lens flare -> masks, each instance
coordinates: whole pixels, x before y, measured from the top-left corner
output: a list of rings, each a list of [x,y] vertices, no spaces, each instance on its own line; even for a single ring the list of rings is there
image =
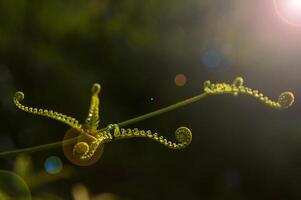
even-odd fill
[[[281,19],[283,21],[287,24],[291,25],[292,26],[301,26],[301,0],[274,0],[274,4],[275,10],[277,14]]]
[[[292,5],[297,9],[301,9],[301,0],[292,0]]]
[[[69,139],[73,139],[79,136],[81,133],[76,130],[77,129],[72,128],[68,130],[64,136],[63,141],[63,146],[62,144],[64,154],[69,161],[74,164],[78,166],[89,166],[95,163],[100,159],[102,155],[104,150],[104,146],[103,144],[98,147],[91,159],[87,160],[80,160],[78,157],[74,156],[73,152],[74,144],[75,146],[78,141],[77,140],[70,142]]]
[[[183,74],[177,74],[174,79],[175,84],[178,86],[184,86],[186,83],[187,79],[185,75]]]
[[[62,162],[60,158],[55,156],[51,156],[47,158],[45,162],[45,169],[48,173],[52,174],[56,174],[60,172],[62,170],[63,166]]]
[[[2,170],[0,170],[0,199],[15,200],[31,200],[31,193],[28,186],[27,185],[23,179],[18,175],[14,173],[8,171]]]

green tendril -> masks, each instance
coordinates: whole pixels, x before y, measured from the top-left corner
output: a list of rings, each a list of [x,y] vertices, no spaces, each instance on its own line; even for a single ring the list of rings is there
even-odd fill
[[[191,143],[192,137],[192,133],[188,127],[179,127],[175,132],[175,137],[177,142],[172,142],[157,134],[149,130],[127,129],[121,128],[150,118],[192,103],[211,95],[224,94],[232,94],[236,96],[239,94],[246,94],[256,98],[268,106],[279,109],[284,109],[290,107],[294,102],[294,96],[292,92],[283,92],[279,97],[277,101],[273,101],[256,90],[244,86],[244,81],[242,77],[237,77],[232,84],[224,83],[212,83],[209,81],[204,81],[204,93],[197,95],[161,109],[115,124],[111,124],[104,128],[98,129],[99,121],[99,95],[101,88],[100,84],[94,83],[91,89],[91,100],[88,115],[83,125],[79,123],[76,119],[60,113],[49,110],[30,107],[25,106],[20,103],[24,98],[24,94],[21,92],[16,92],[13,99],[16,106],[20,109],[26,112],[51,118],[57,120],[66,124],[78,131],[79,135],[66,141],[53,143],[17,150],[2,152],[0,153],[0,157],[26,152],[31,152],[43,150],[56,147],[63,144],[68,144],[73,145],[72,155],[81,161],[90,161],[98,148],[106,143],[116,140],[134,138],[136,137],[152,139],[169,148],[178,150],[186,147]]]
[[[241,93],[242,94],[246,94],[250,96],[255,97],[268,106],[273,107],[271,108],[284,109],[289,107],[293,104],[294,100],[294,96],[293,93],[288,91],[281,93],[277,101],[274,101],[265,96],[257,90],[254,90],[250,88],[243,86],[244,81],[242,77],[237,77],[233,82],[232,84],[222,83],[212,83],[209,81],[205,81],[204,84],[204,89],[205,93],[209,95],[226,94],[232,94],[236,96]]]
[[[88,116],[85,121],[87,126],[89,129],[94,131],[97,130],[99,122],[99,100],[98,95],[101,89],[101,88],[100,84],[96,83],[92,85],[91,92],[92,94],[91,98],[90,107],[89,111]]]
[[[83,131],[82,126],[75,118],[65,115],[61,113],[56,112],[52,110],[37,108],[33,107],[29,107],[22,104],[20,102],[24,100],[24,93],[20,91],[19,91],[15,93],[13,100],[16,106],[20,109],[28,113],[29,113],[46,117],[62,122],[74,128],[80,132],[84,132],[84,129]]]
[[[139,130],[138,128],[130,129],[118,128],[120,127],[116,124],[112,125],[107,126],[109,127],[108,129],[112,130],[113,128],[113,133],[114,137],[116,140],[123,139],[127,139],[136,137],[147,138],[154,140],[160,143],[169,148],[174,149],[182,149],[188,146],[191,142],[192,138],[192,134],[189,128],[185,127],[179,127],[175,132],[175,137],[177,141],[177,143],[170,141],[166,139],[162,136],[160,136],[156,133],[152,133],[151,129],[146,131],[144,130]]]

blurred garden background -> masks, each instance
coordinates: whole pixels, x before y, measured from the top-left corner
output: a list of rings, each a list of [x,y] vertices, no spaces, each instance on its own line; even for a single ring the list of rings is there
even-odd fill
[[[14,172],[23,178],[34,199],[116,200],[152,200],[157,199],[220,200],[276,200],[301,199],[301,106],[299,100],[301,96],[301,28],[296,20],[293,24],[286,22],[276,9],[275,0],[254,0],[250,1],[222,0],[72,0],[0,0],[0,151],[12,150],[60,141],[69,127],[53,120],[24,113],[15,107],[12,100],[14,93],[20,90],[26,94],[24,104],[56,110],[84,121],[90,102],[90,88],[95,81],[102,85],[100,102],[101,126],[125,120],[163,107],[192,96],[202,93],[204,80],[216,82],[231,82],[237,76],[245,77],[245,85],[258,89],[276,101],[281,92],[288,90],[294,92],[297,102],[288,110],[277,110],[267,107],[255,99],[243,95],[236,97],[230,95],[210,97],[190,105],[131,126],[155,131],[173,140],[175,130],[180,126],[187,126],[193,131],[192,145],[181,151],[173,151],[151,140],[137,138],[106,144],[102,158],[94,165],[86,167],[73,166],[65,157],[60,147],[24,155],[0,158],[0,169]],[[54,163],[55,171],[47,169],[48,159]],[[15,191],[16,187],[10,187],[6,190]]]

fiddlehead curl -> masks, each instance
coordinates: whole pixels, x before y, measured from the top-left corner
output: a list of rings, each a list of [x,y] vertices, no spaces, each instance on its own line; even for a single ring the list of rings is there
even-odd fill
[[[39,115],[54,119],[64,123],[74,128],[80,132],[84,132],[84,131],[81,124],[79,124],[78,120],[69,116],[65,115],[61,113],[56,112],[52,110],[42,109],[41,108],[29,107],[22,104],[20,102],[24,100],[24,93],[20,91],[19,91],[15,93],[13,100],[16,106],[20,109],[28,113]]]
[[[80,138],[73,148],[73,155],[77,157],[79,159],[83,161],[91,159],[94,155],[96,151],[99,147],[104,145],[104,143],[112,140],[113,138],[111,134],[107,131],[100,131],[93,135],[93,136],[90,134],[84,134],[84,137]]]
[[[73,148],[73,155],[79,159],[83,161],[91,159],[94,154],[96,150],[99,146],[100,145],[100,141],[96,141],[90,142],[91,143],[81,141],[81,142],[76,143]]]
[[[103,153],[104,149],[104,138],[105,138],[103,134],[93,133],[87,133],[89,132],[81,133],[73,128],[72,128],[68,130],[64,136],[63,141],[63,151],[67,159],[74,164],[80,166],[88,166],[93,164],[98,161],[101,157]]]
[[[232,94],[236,96],[240,93],[255,97],[265,104],[271,107],[279,109],[284,109],[290,107],[294,102],[294,94],[291,92],[287,91],[280,94],[277,101],[274,101],[265,96],[257,90],[254,90],[243,85],[244,81],[242,77],[236,77],[232,84],[224,83],[212,83],[208,80],[204,82],[204,89],[205,93],[209,95],[224,94]]]
[[[166,139],[162,136],[160,136],[156,133],[152,133],[152,131],[148,130],[147,131],[143,130],[140,130],[136,128],[132,129],[127,129],[121,128],[120,130],[118,126],[119,125],[115,124],[113,125],[109,125],[108,128],[109,130],[113,130],[114,139],[126,139],[136,137],[142,137],[152,139],[160,143],[169,148],[174,149],[182,149],[186,147],[191,143],[192,137],[192,133],[189,128],[185,127],[179,127],[175,132],[175,137],[177,141],[177,143],[170,141]]]

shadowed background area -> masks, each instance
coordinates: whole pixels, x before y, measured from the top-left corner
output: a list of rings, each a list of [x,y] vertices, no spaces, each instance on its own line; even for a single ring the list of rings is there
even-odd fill
[[[253,98],[242,96],[234,97],[230,95],[209,97],[201,101],[131,126],[155,131],[173,140],[175,129],[180,126],[187,126],[193,131],[192,145],[181,151],[172,151],[148,139],[136,139],[117,141],[106,145],[102,159],[90,167],[71,166],[59,148],[30,154],[35,173],[46,170],[52,177],[59,176],[62,168],[71,167],[73,172],[64,178],[35,187],[29,187],[33,196],[46,193],[66,199],[87,200],[78,193],[87,189],[91,197],[98,195],[101,200],[120,199],[138,200],[169,199],[186,199],[277,200],[301,198],[301,132],[300,117],[301,27],[287,23],[275,9],[275,0],[256,0],[248,1],[230,0],[226,1],[218,0],[142,0],[75,0],[71,1],[49,0],[0,0],[0,151],[22,148],[60,141],[68,129],[64,124],[48,119],[20,112],[13,104],[12,97],[18,89],[25,93],[24,104],[51,109],[73,116],[83,121],[87,115],[90,99],[90,88],[95,81],[102,85],[100,104],[101,126],[125,120],[151,111],[201,93],[204,81],[209,79],[215,82],[231,82],[237,76],[245,77],[245,85],[261,91],[276,101],[281,92],[291,90],[295,94],[296,102],[290,109],[278,111],[265,106]],[[16,157],[0,158],[0,169],[13,171],[16,164]]]

